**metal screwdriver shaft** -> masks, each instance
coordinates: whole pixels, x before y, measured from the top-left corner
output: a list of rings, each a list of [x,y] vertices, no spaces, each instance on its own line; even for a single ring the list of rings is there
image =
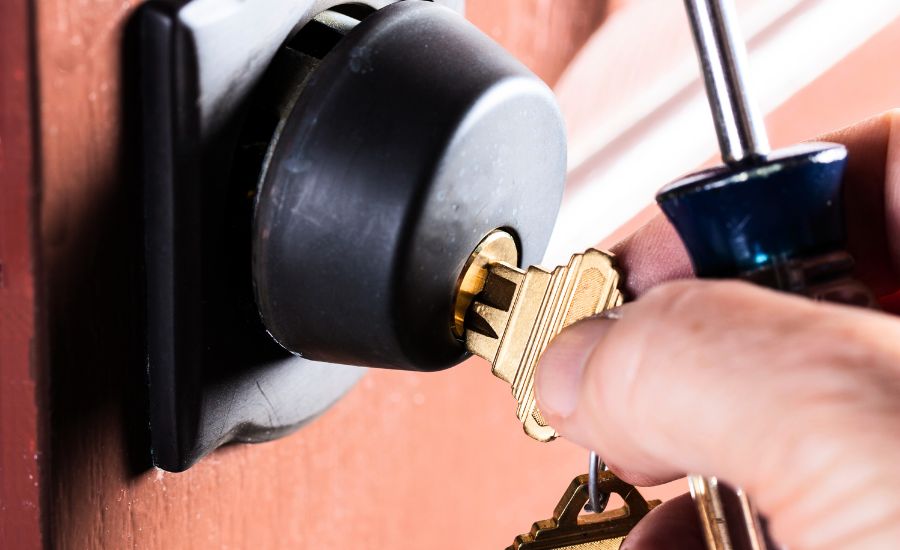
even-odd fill
[[[735,25],[731,0],[684,0],[699,59],[723,161],[730,164],[766,155],[770,150],[763,120],[750,94],[743,68],[746,64],[746,50]]]
[[[746,63],[746,50],[735,25],[731,0],[684,0],[690,23],[723,161],[729,165],[760,159],[771,151],[763,120],[751,97],[743,69]],[[710,550],[731,550],[733,546],[725,517],[718,479],[691,474],[688,478],[691,493],[697,506],[707,545]],[[744,491],[738,490],[737,495],[741,505],[741,513],[751,550],[765,550],[765,539],[756,514]]]

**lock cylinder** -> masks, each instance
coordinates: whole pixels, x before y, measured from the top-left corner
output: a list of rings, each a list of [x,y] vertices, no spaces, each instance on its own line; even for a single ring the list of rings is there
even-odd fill
[[[438,370],[458,363],[468,355],[453,327],[459,278],[477,245],[499,227],[513,240],[519,265],[540,261],[560,205],[566,166],[565,132],[562,118],[551,91],[542,81],[461,16],[432,2],[409,0],[387,6],[356,23],[346,14],[316,20],[341,35],[279,104],[277,129],[265,148],[257,184],[252,235],[252,269],[256,306],[267,331],[286,349],[311,359],[335,363],[415,370]]]

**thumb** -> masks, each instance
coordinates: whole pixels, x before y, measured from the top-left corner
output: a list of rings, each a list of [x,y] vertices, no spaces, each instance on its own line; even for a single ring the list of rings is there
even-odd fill
[[[746,488],[769,521],[775,538],[792,549],[833,548],[852,540],[854,548],[887,547],[900,539],[900,475],[895,465],[900,457],[900,322],[886,315],[842,306],[821,304],[737,282],[684,281],[662,285],[621,310],[620,320],[590,319],[563,331],[546,352],[537,373],[538,404],[548,421],[564,436],[599,453],[625,479],[640,484],[675,478],[687,472],[719,476],[728,482]],[[852,497],[853,507],[843,506]]]

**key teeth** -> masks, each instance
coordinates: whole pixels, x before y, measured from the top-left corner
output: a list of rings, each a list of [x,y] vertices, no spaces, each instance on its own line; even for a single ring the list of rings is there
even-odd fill
[[[471,308],[470,312],[466,318],[466,329],[489,338],[499,339],[499,327],[492,326],[490,313],[493,309],[488,306],[476,302]]]
[[[509,317],[509,312],[500,310],[476,301],[471,307],[466,317],[466,346],[469,351],[489,361],[493,364],[495,360],[501,341],[501,336],[505,330]]]
[[[520,284],[525,277],[525,273],[510,265],[500,262],[490,266],[481,292],[477,295],[465,317],[466,345],[469,351],[494,363],[502,336],[506,330],[513,303]]]

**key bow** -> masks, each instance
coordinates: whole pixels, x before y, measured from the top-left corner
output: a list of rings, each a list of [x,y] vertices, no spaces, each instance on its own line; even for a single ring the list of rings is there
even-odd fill
[[[535,522],[529,533],[519,535],[507,550],[617,550],[628,533],[651,509],[660,504],[658,500],[646,501],[636,488],[620,479],[610,472],[601,472],[597,478],[602,491],[620,495],[625,503],[621,508],[600,513],[580,514],[589,497],[588,485],[590,477],[586,474],[578,476],[571,482],[554,511],[553,517]]]

